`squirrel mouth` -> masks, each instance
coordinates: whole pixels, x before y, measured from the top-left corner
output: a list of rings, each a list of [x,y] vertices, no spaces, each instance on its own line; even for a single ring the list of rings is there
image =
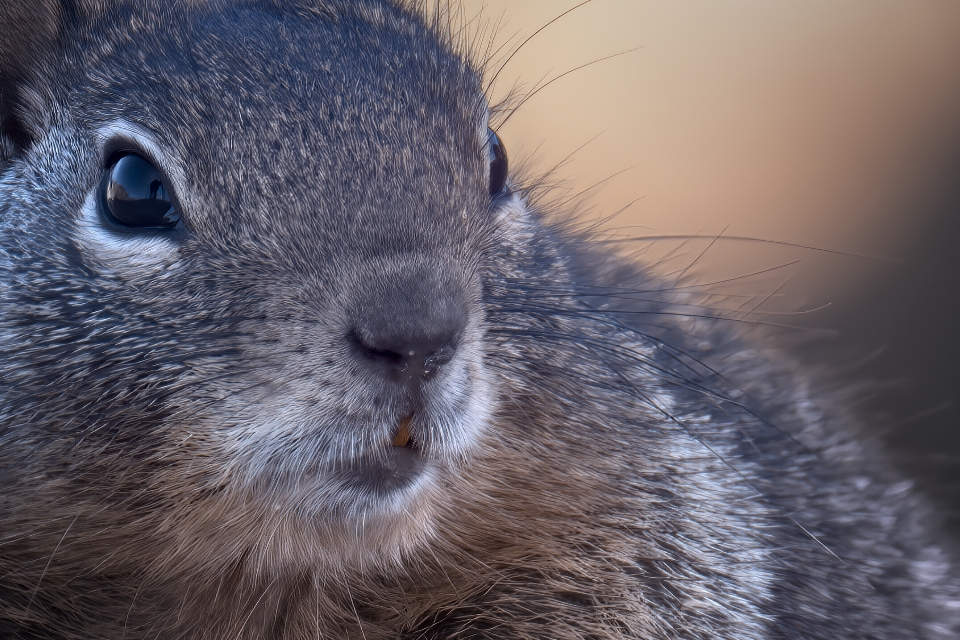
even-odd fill
[[[411,414],[402,419],[392,442],[392,447],[409,448],[414,448],[414,444],[410,432],[410,425],[413,415]]]
[[[343,479],[348,485],[364,494],[386,496],[411,486],[422,473],[427,463],[411,434],[410,426],[414,415],[410,414],[401,420],[391,442],[387,443],[387,456],[372,456],[355,460],[351,466],[341,471]]]

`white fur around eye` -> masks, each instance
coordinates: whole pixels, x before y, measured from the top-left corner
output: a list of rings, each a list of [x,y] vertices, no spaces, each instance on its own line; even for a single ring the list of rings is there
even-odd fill
[[[501,223],[516,225],[524,225],[529,226],[535,223],[527,207],[527,204],[521,195],[519,191],[515,191],[500,203],[496,210],[496,215]]]
[[[476,132],[478,141],[479,141],[481,148],[486,148],[489,143],[490,114],[488,109],[484,109],[482,116],[479,123],[479,126]]]
[[[106,270],[126,279],[136,279],[142,277],[156,278],[165,272],[176,268],[179,263],[179,243],[171,234],[162,232],[125,233],[113,230],[106,226],[97,204],[98,187],[87,194],[76,222],[75,242],[89,264],[102,266]]]

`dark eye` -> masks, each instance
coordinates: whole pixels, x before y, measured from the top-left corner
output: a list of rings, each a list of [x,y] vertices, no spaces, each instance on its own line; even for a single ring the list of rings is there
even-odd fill
[[[489,179],[489,190],[491,198],[503,194],[506,190],[506,183],[508,171],[508,164],[507,155],[504,147],[498,136],[492,129],[488,129],[489,133],[488,140],[488,149],[490,166]]]
[[[115,156],[107,166],[100,188],[101,201],[104,212],[111,221],[124,227],[145,228],[173,228],[181,218],[174,205],[164,177],[154,165],[142,157],[133,153]]]

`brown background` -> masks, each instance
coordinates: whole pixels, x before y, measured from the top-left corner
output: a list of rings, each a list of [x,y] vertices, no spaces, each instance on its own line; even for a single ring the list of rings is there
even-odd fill
[[[606,225],[623,235],[694,234],[774,240],[871,257],[856,257],[766,243],[723,239],[713,244],[700,264],[699,277],[712,280],[800,261],[730,287],[728,294],[757,296],[746,308],[763,301],[749,318],[803,327],[826,336],[801,356],[838,365],[872,354],[853,376],[881,381],[874,404],[893,415],[883,432],[901,463],[936,499],[956,528],[960,517],[960,414],[956,402],[960,373],[957,304],[960,288],[960,3],[953,0],[750,0],[645,2],[637,0],[594,0],[557,21],[524,45],[501,72],[493,94],[502,97],[516,81],[530,85],[610,54],[642,48],[569,74],[533,96],[500,130],[513,162],[524,159],[545,170],[574,153],[557,172],[574,192],[608,179],[590,193],[591,216],[609,215],[640,198]],[[495,43],[518,42],[574,5],[577,0],[463,0],[464,16],[500,24]],[[710,241],[693,240],[660,266],[667,272],[696,257]],[[676,240],[641,245],[653,261],[678,248]]]

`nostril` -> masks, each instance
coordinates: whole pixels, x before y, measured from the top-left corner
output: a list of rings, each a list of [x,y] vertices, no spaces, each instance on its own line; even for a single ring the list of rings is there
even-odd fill
[[[395,338],[389,339],[369,337],[354,329],[350,334],[350,341],[364,358],[376,366],[388,371],[402,381],[409,381],[417,379],[428,379],[434,376],[441,367],[449,363],[455,357],[459,336],[445,339],[426,339],[416,340]]]
[[[442,366],[450,362],[454,357],[457,347],[453,344],[448,344],[440,347],[434,351],[426,355],[424,362],[424,375],[431,376]]]
[[[351,331],[349,340],[357,349],[362,354],[368,359],[396,367],[401,367],[405,365],[408,356],[394,349],[388,348],[383,348],[373,345],[370,340],[366,340],[355,331]]]

